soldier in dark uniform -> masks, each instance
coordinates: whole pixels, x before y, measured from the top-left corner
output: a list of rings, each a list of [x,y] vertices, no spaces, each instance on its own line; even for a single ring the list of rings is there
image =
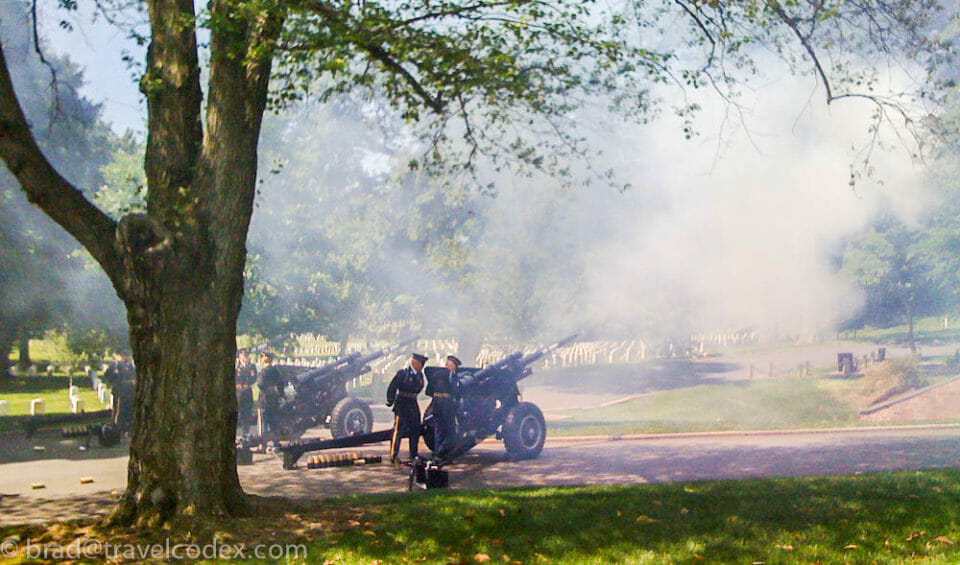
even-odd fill
[[[260,425],[259,434],[262,438],[266,432],[278,432],[280,427],[278,419],[280,407],[280,402],[284,395],[284,381],[278,368],[273,366],[273,355],[265,352],[261,357],[262,367],[257,377],[255,385],[257,392],[256,400]]]
[[[428,382],[425,393],[433,398],[431,405],[435,423],[435,443],[434,456],[439,459],[445,459],[455,448],[457,443],[456,406],[453,397],[455,391],[456,371],[460,365],[459,359],[451,355],[447,359],[446,364],[447,370],[441,369],[427,373]]]
[[[417,457],[420,432],[421,416],[416,396],[424,389],[424,380],[423,367],[429,357],[414,353],[411,359],[410,366],[397,372],[387,389],[386,405],[393,408],[395,415],[395,423],[390,448],[390,461],[396,461],[402,437],[409,437],[409,451],[411,460]]]
[[[250,427],[256,425],[256,413],[254,405],[252,387],[257,379],[257,372],[256,367],[250,360],[247,352],[240,352],[238,355],[236,371],[236,391],[238,411],[237,425],[240,435],[246,435]]]

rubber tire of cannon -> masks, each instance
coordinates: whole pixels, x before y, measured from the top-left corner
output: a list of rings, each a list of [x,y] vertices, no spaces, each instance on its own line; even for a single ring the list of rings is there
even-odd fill
[[[372,432],[373,416],[370,407],[364,402],[352,397],[347,397],[340,400],[331,411],[330,422],[330,429],[334,438],[338,438],[368,433]]]
[[[528,402],[521,402],[509,410],[502,426],[502,434],[505,447],[508,453],[519,459],[527,459],[536,458],[542,450],[546,436],[546,429],[545,420],[541,411],[536,405]]]
[[[108,425],[102,425],[97,432],[98,444],[103,447],[112,447],[120,443],[121,437],[121,432],[112,426]]]

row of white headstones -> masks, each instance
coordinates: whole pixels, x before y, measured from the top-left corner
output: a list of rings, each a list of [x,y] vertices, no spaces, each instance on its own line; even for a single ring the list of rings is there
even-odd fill
[[[71,404],[71,413],[81,413],[86,411],[86,400],[79,395],[79,387],[71,384],[68,392]],[[102,382],[97,382],[97,392],[99,401],[106,406],[112,406],[113,402],[113,396],[106,384]],[[30,400],[30,416],[41,415],[46,413],[45,402],[44,398],[35,398]],[[10,408],[9,401],[5,400],[0,400],[0,416],[6,416],[10,415]]]

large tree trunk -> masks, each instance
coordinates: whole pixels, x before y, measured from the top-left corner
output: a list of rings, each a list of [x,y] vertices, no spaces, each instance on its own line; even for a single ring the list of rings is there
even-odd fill
[[[236,471],[234,445],[237,410],[233,392],[237,295],[242,293],[242,283],[229,290],[211,280],[211,270],[198,270],[193,276],[176,268],[156,288],[148,289],[147,296],[156,299],[145,307],[129,307],[130,337],[137,369],[136,409],[131,440],[127,490],[114,516],[119,523],[161,523],[177,516],[239,514],[244,510],[244,497]]]
[[[149,110],[149,132],[145,164],[149,188],[148,217],[127,217],[118,228],[126,275],[123,282],[138,382],[127,491],[113,517],[119,523],[156,523],[196,515],[236,515],[245,509],[244,496],[237,474],[234,448],[237,413],[234,379],[237,319],[242,301],[247,232],[253,208],[257,170],[257,148],[270,68],[269,50],[253,54],[237,48],[245,44],[254,50],[266,36],[275,37],[281,21],[277,14],[264,13],[241,24],[229,0],[211,2],[211,61],[205,132],[199,122],[201,95],[194,33],[180,24],[185,14],[193,15],[191,3],[185,0],[151,2],[152,38],[144,84]]]

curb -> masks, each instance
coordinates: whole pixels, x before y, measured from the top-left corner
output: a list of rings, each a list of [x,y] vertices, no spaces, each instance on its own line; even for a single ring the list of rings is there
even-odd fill
[[[851,433],[904,432],[946,429],[960,429],[960,423],[888,426],[857,427],[851,428],[825,428],[765,430],[715,431],[647,434],[599,435],[573,436],[548,436],[546,441],[550,443],[605,442],[627,441],[662,440],[694,438],[727,437],[773,436],[782,435],[845,434]]]

